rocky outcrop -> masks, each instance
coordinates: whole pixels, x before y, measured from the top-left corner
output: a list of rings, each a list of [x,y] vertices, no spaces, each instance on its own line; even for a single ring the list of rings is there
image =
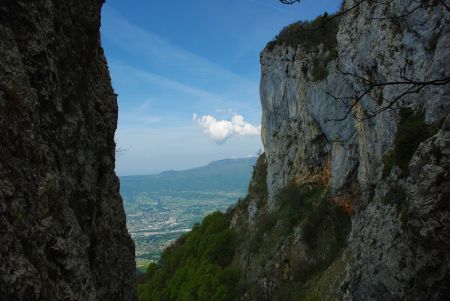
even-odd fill
[[[337,120],[345,116],[349,107],[345,102],[347,96],[355,96],[362,88],[352,76],[341,74],[347,72],[384,82],[400,80],[400,69],[406,65],[407,76],[422,80],[446,77],[449,72],[449,15],[441,4],[417,10],[406,19],[392,19],[388,16],[400,15],[410,1],[391,1],[388,6],[364,1],[361,6],[347,13],[340,19],[336,45],[331,45],[337,52],[337,57],[329,62],[322,78],[317,79],[316,72],[321,66],[317,62],[329,55],[323,43],[307,47],[300,43],[295,47],[283,44],[270,44],[261,54],[262,71],[260,88],[263,113],[262,122],[262,136],[269,163],[268,175],[270,198],[294,177],[311,178],[327,171],[322,177],[330,176],[330,184],[336,192],[343,187],[349,178],[356,176],[359,183],[365,187],[378,183],[378,176],[383,156],[390,147],[395,134],[398,120],[398,110],[388,110],[364,122],[359,122],[351,115],[343,120]],[[430,87],[418,93],[409,94],[397,108],[406,106],[424,111],[426,123],[437,123],[445,117],[450,107],[448,100],[448,87]],[[386,101],[398,95],[401,86],[387,86],[380,92],[386,100],[382,103],[375,103],[371,97],[365,97],[353,111],[356,116],[361,109],[368,111],[386,105]],[[357,1],[345,1],[345,7],[352,7]],[[376,16],[384,19],[375,20]]]
[[[420,144],[409,164],[409,176],[405,179],[399,178],[399,169],[395,170],[387,181],[379,184],[376,189],[374,198],[362,209],[356,211],[352,233],[349,243],[352,255],[350,259],[350,278],[352,290],[349,296],[357,300],[446,300],[450,294],[450,244],[448,240],[450,233],[450,116],[449,114],[442,127],[437,134]]]
[[[450,294],[449,246],[448,242],[450,221],[449,186],[449,85],[429,85],[403,97],[390,108],[365,120],[366,114],[387,106],[411,85],[388,85],[370,92],[351,108],[352,100],[365,90],[361,79],[380,82],[403,81],[409,79],[423,81],[450,77],[450,13],[439,1],[431,1],[417,7],[417,2],[396,0],[387,2],[349,0],[344,2],[343,9],[353,8],[339,18],[336,40],[322,40],[313,45],[307,40],[296,42],[279,39],[271,42],[261,54],[262,72],[260,90],[263,113],[262,122],[262,136],[267,162],[267,199],[251,196],[236,206],[233,219],[235,230],[247,232],[258,231],[258,215],[263,219],[280,208],[279,194],[290,184],[326,186],[332,198],[351,214],[352,227],[345,247],[335,259],[303,282],[299,294],[306,300],[340,300],[445,300]],[[251,259],[268,251],[263,248],[248,258],[240,253],[239,265],[244,267],[248,287],[263,294],[256,297],[249,290],[242,300],[284,300],[282,292],[300,269],[294,263],[314,260],[305,245],[300,224],[285,240],[276,241],[277,251],[261,265]],[[295,25],[285,30],[295,30]]]
[[[119,182],[114,172],[115,154],[114,134],[117,120],[117,102],[111,86],[110,79],[99,37],[100,11],[103,1],[76,1],[66,2],[45,0],[39,1],[1,1],[0,2],[0,259],[0,300],[135,300],[134,270],[134,245],[126,229],[124,210],[118,190]]]

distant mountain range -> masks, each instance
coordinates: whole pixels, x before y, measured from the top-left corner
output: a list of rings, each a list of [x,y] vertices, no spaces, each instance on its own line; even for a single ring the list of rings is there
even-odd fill
[[[208,191],[246,191],[249,181],[251,177],[252,169],[256,162],[256,156],[249,158],[227,159],[212,162],[205,166],[181,171],[166,171],[159,174],[150,175],[128,176],[124,176],[120,177],[121,188],[120,189],[122,195],[126,202],[132,202],[137,195],[144,193],[151,195],[157,193],[168,192],[176,194],[183,192]]]

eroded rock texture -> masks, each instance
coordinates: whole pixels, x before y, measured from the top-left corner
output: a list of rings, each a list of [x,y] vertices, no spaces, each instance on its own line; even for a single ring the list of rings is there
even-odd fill
[[[122,201],[118,191],[119,182],[114,172],[115,154],[114,134],[117,120],[117,105],[99,38],[100,12],[103,1],[50,1],[18,1],[0,0],[0,300],[135,300],[134,269],[134,245],[127,231]]]
[[[249,197],[235,212],[234,221],[238,230],[249,228],[264,232],[251,224],[254,218],[277,210],[277,194],[292,182],[301,185],[315,184],[325,185],[337,202],[352,210],[352,226],[345,249],[340,257],[327,267],[322,267],[307,282],[297,281],[296,286],[305,285],[296,295],[306,300],[447,300],[450,294],[449,239],[450,214],[449,175],[449,84],[427,87],[406,95],[392,107],[365,121],[363,112],[374,112],[405,91],[405,86],[394,85],[381,88],[368,94],[349,112],[351,101],[365,89],[355,76],[380,82],[401,81],[406,78],[424,81],[450,77],[450,15],[445,5],[438,1],[417,2],[409,0],[397,0],[385,2],[344,0],[343,9],[351,9],[339,19],[336,40],[302,41],[272,42],[261,52],[261,71],[262,136],[267,160],[267,200]],[[311,260],[302,241],[301,226],[283,241],[273,243],[279,251],[262,264],[254,261],[255,255],[240,260],[249,287],[260,294],[257,298],[251,291],[241,300],[290,300],[280,297],[300,269],[296,263]],[[265,248],[255,252],[264,255]]]

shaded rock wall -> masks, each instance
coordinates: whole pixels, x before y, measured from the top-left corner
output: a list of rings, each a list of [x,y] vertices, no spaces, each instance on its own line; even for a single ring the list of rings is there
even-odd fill
[[[126,228],[124,211],[118,188],[119,182],[114,172],[115,156],[114,134],[117,121],[117,102],[111,86],[109,75],[99,36],[101,1],[16,1],[0,0],[0,295],[2,300],[135,300],[134,270],[134,246]]]

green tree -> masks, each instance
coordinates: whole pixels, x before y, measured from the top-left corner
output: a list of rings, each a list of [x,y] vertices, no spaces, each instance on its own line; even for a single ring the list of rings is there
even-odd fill
[[[240,274],[238,270],[230,267],[235,247],[235,234],[230,228],[230,216],[220,212],[214,212],[203,220],[202,224],[194,226],[192,231],[183,236],[163,253],[160,262],[149,266],[138,287],[139,299],[143,301],[206,301],[213,300],[224,301],[235,300]]]

